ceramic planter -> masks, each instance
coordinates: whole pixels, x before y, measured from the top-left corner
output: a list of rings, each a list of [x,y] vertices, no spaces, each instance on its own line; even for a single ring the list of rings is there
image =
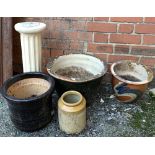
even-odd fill
[[[86,101],[85,99],[79,92],[75,91],[67,91],[62,95],[58,101],[58,110],[59,126],[61,130],[68,134],[74,134],[79,133],[85,128],[86,124]]]
[[[145,66],[144,65],[129,61],[127,61],[123,60],[125,61],[120,61],[112,64],[111,68],[112,78],[112,85],[116,95],[117,99],[122,102],[127,103],[135,102],[138,98],[142,96],[144,92],[147,88],[148,87],[148,83],[152,81],[153,77],[153,74],[151,70]]]
[[[7,100],[10,113],[10,117],[15,126],[19,129],[25,131],[33,131],[41,128],[47,124],[51,121],[51,106],[52,98],[51,98],[55,83],[53,79],[48,75],[43,73],[38,72],[34,73],[28,72],[30,73],[25,73],[17,75],[11,78],[6,81],[5,82],[2,87],[2,94],[6,99]]]
[[[20,34],[21,44],[22,52],[23,70],[25,72],[37,72],[41,71],[42,67],[41,65],[42,63],[42,59],[41,42],[41,32],[46,28],[46,24],[45,23],[35,22],[23,22],[15,24],[15,30],[19,32]]]
[[[101,61],[97,58],[96,57],[84,54],[71,54],[67,55],[61,56],[56,59],[55,60],[48,63],[47,68],[48,73],[55,79],[56,85],[56,90],[60,96],[65,92],[71,90],[75,90],[79,92],[85,97],[87,101],[87,105],[93,102],[93,100],[95,97],[97,93],[103,77],[105,74],[107,70],[107,68],[106,64]]]

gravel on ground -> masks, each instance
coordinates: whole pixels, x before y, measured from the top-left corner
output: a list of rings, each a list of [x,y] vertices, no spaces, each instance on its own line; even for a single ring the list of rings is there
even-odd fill
[[[96,97],[94,102],[87,108],[87,125],[85,129],[80,134],[68,135],[61,131],[60,131],[58,122],[57,113],[57,108],[55,108],[52,121],[44,128],[34,132],[24,132],[16,129],[11,121],[9,116],[9,112],[7,102],[0,93],[0,137],[69,137],[126,137],[138,137],[155,136],[155,101],[151,100],[148,94],[148,89],[145,93],[136,103],[128,104],[124,104],[119,102],[114,95],[111,84],[109,83],[103,83],[100,87],[99,91]],[[54,93],[54,101],[55,107],[57,102],[57,97]],[[148,87],[153,89],[155,86],[155,81]]]

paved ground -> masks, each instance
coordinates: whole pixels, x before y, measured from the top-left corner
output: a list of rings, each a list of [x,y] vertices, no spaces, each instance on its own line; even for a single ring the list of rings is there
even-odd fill
[[[128,136],[132,136],[136,137],[140,136],[155,136],[155,101],[150,100],[148,94],[148,90],[143,96],[137,103],[131,104],[125,104],[119,103],[113,95],[111,84],[107,83],[102,85],[94,103],[89,107],[87,109],[87,126],[84,131],[77,135],[67,135],[59,130],[58,123],[57,114],[55,111],[52,121],[45,128],[40,130],[36,132],[29,133],[23,132],[15,128],[11,121],[9,117],[9,113],[7,103],[0,94],[0,137],[10,137],[12,136],[21,137],[39,136],[46,137],[58,136],[63,137],[69,136],[86,137],[114,137],[119,136],[123,137]],[[148,87],[151,88],[155,87],[155,81]]]

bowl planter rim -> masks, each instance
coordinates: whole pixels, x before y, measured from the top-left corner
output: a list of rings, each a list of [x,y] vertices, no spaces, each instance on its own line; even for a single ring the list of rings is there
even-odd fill
[[[102,61],[97,57],[93,55],[81,53],[70,53],[72,54],[68,54],[65,56],[69,55],[73,55],[76,54],[85,55],[97,58],[99,60],[100,60],[104,67],[104,71],[98,76],[95,77],[97,78],[92,78],[87,80],[79,81],[72,80],[68,78],[67,78],[64,76],[59,75],[59,76],[55,74],[53,74],[50,70],[52,69],[49,67],[53,65],[55,60],[60,57],[58,56],[52,59],[52,61],[49,61],[46,67],[47,68],[47,72],[56,79],[61,80],[68,82],[77,83],[78,84],[79,83],[83,83],[95,80],[101,78],[103,76],[104,76],[108,69],[107,67],[107,63]],[[61,55],[64,56],[66,55]]]
[[[137,85],[146,84],[152,81],[153,79],[153,73],[151,69],[150,69],[146,66],[142,64],[134,62],[127,60],[122,60],[120,61],[115,62],[111,65],[110,69],[113,76],[117,79],[123,82],[130,84]],[[126,80],[122,78],[115,73],[114,68],[117,64],[121,64],[123,62],[127,62],[139,64],[143,66],[150,75],[150,78],[148,80],[144,80],[144,81],[137,82]]]
[[[25,72],[27,73],[22,73],[14,76],[5,81],[2,87],[2,95],[8,100],[10,100],[16,102],[30,102],[35,100],[40,99],[44,97],[50,92],[52,91],[52,92],[54,91],[55,83],[54,79],[47,74],[40,72]],[[7,90],[13,83],[12,84],[8,86],[8,82],[9,84],[13,79],[17,79],[17,81],[15,81],[15,83],[19,81],[24,79],[28,79],[29,78],[40,78],[45,80],[49,82],[50,84],[50,86],[48,90],[44,93],[38,96],[32,97],[25,99],[21,99],[11,96],[10,97],[7,93]],[[42,77],[46,77],[46,79],[45,79]],[[39,76],[41,77],[38,77]]]

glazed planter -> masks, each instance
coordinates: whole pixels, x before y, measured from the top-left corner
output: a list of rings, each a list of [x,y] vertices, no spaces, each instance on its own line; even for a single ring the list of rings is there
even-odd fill
[[[46,28],[46,24],[45,23],[35,22],[23,22],[15,24],[15,30],[19,32],[20,34],[21,43],[22,53],[23,71],[26,72],[38,72],[42,70],[42,59],[41,42],[41,32]]]
[[[75,90],[79,92],[85,97],[87,101],[87,105],[92,103],[97,93],[103,77],[105,74],[107,70],[107,68],[106,64],[96,57],[84,54],[70,54],[68,55],[64,55],[57,58],[55,60],[48,63],[47,68],[48,73],[55,79],[56,85],[56,91],[57,91],[59,96],[60,96],[65,92],[71,90]]]
[[[76,91],[67,91],[62,95],[58,101],[58,110],[59,126],[61,130],[68,134],[75,134],[79,133],[85,128],[86,124],[86,102],[85,98],[78,92]]]
[[[148,83],[152,81],[153,77],[153,74],[151,70],[145,66],[144,65],[129,61],[127,61],[123,60],[112,64],[111,66],[112,80],[112,85],[115,92],[117,98],[120,102],[129,103],[136,102],[137,99],[143,95],[148,86]]]
[[[10,117],[12,121],[16,128],[17,128],[24,131],[33,131],[41,128],[48,124],[51,120],[51,109],[52,105],[51,104],[52,100],[51,96],[54,89],[55,83],[53,79],[48,75],[40,72],[34,72],[36,73],[28,72],[30,73],[25,73],[17,75],[5,81],[2,87],[2,94],[6,100],[7,100],[10,113]]]

